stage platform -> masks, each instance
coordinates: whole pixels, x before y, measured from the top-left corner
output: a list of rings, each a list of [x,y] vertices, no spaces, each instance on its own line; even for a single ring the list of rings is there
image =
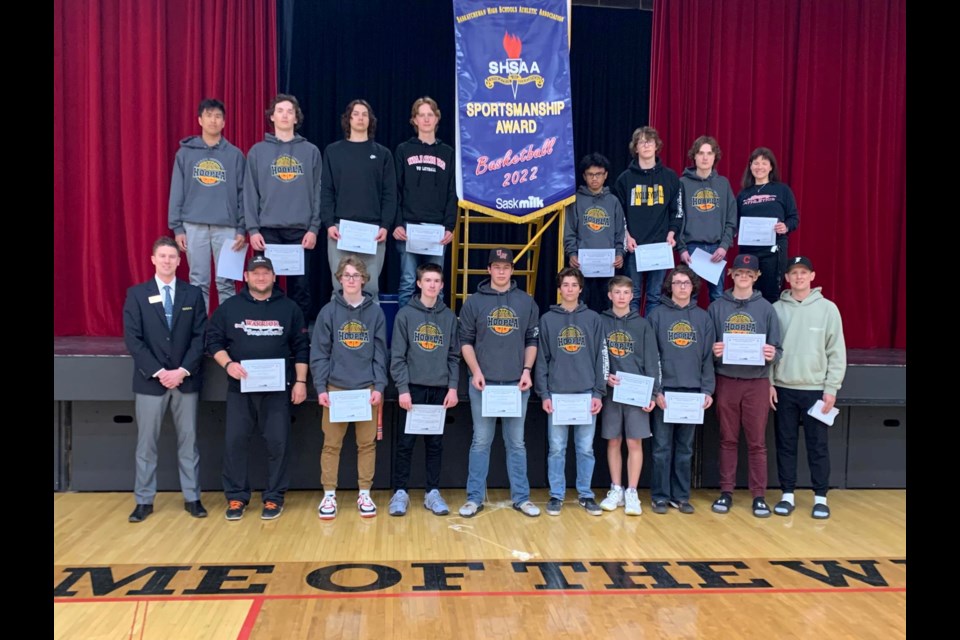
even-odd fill
[[[127,491],[133,489],[136,430],[131,384],[133,365],[121,338],[54,337],[54,491]],[[830,437],[831,483],[838,488],[906,488],[906,359],[904,350],[849,350],[847,375],[837,403],[840,412]],[[201,396],[198,439],[201,453],[201,484],[205,491],[219,491],[225,416],[226,373],[210,358],[206,358]],[[320,487],[319,458],[323,438],[320,426],[320,408],[311,384],[307,402],[293,410],[291,476],[291,489],[316,489]],[[443,488],[464,488],[466,481],[466,461],[472,435],[465,366],[461,374],[460,404],[448,413],[444,441]],[[716,414],[710,408],[695,443],[693,484],[696,489],[718,487],[717,457],[719,442]],[[528,475],[532,488],[546,487],[546,417],[535,394],[531,394],[525,438],[528,456]],[[378,445],[374,489],[390,489],[394,438],[402,427],[396,389],[391,386],[386,390],[383,414],[384,439]],[[168,415],[161,438],[158,489],[178,489],[174,429]],[[495,438],[488,481],[490,488],[508,487],[502,440]],[[341,463],[340,486],[345,489],[356,488],[355,441],[348,434]],[[609,486],[605,441],[599,437],[599,427],[595,443],[596,464],[593,487]],[[261,487],[266,463],[254,437],[251,458],[251,486]],[[423,487],[423,448],[419,443],[415,450],[410,487]],[[769,476],[772,487],[777,483],[772,415],[767,430]],[[652,458],[649,439],[644,442],[645,453],[641,487],[648,487]],[[742,439],[738,486],[746,486],[746,448]],[[575,477],[573,442],[568,445],[567,478]],[[806,464],[801,462],[799,482],[804,487],[809,481]],[[800,459],[806,461],[802,438]]]

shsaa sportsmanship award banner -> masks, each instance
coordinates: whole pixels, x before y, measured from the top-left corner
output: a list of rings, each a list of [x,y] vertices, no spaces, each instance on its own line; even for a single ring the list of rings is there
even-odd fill
[[[458,108],[457,121],[459,135],[457,141],[458,162],[457,189],[464,206],[508,221],[524,222],[576,199],[568,42],[569,19],[566,0],[528,0],[514,3],[485,0],[454,0]]]

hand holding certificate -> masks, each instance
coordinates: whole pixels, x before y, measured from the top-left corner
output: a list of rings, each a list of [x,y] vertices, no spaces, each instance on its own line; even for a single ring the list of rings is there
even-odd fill
[[[828,413],[823,413],[824,404],[823,400],[818,400],[806,413],[829,426],[833,426],[835,418],[839,413],[839,409],[832,407]]]
[[[240,379],[241,393],[285,391],[285,380],[286,364],[284,358],[277,359],[253,359],[241,360],[240,364],[247,373],[246,377]]]
[[[726,261],[712,262],[712,254],[697,247],[691,255],[691,260],[689,265],[694,272],[707,281],[716,284],[721,280],[726,265]]]
[[[521,417],[521,391],[517,385],[492,385],[486,384],[482,392],[482,417]]]
[[[661,243],[657,243],[638,245],[635,252],[636,268],[637,272],[672,269],[674,266],[673,248],[666,242]]]
[[[613,387],[613,394],[612,398],[614,402],[636,406],[643,408],[649,406],[652,396],[652,392],[655,378],[623,372],[616,372],[616,377],[621,382]]]
[[[361,390],[329,391],[330,406],[329,410],[330,422],[340,423],[345,422],[364,422],[372,419],[371,393],[369,389],[359,389]]]
[[[763,366],[766,362],[763,351],[767,334],[753,334],[723,333],[723,339],[724,347],[722,359],[722,364],[747,365],[756,365]]]
[[[265,256],[273,262],[275,275],[303,275],[305,271],[304,262],[304,247],[300,244],[283,245],[275,244],[265,244]]]
[[[376,239],[380,229],[377,225],[357,222],[345,219],[341,219],[338,227],[340,236],[337,242],[337,250],[372,255],[377,254],[377,243]]]
[[[441,243],[445,232],[443,225],[429,224],[413,224],[411,223],[406,225],[406,232],[407,236],[406,247],[407,252],[424,255],[443,256],[443,247]]]
[[[683,393],[666,391],[664,395],[666,404],[663,418],[665,423],[680,424],[703,424],[704,418],[704,408],[705,396],[701,393]]]
[[[770,246],[776,244],[776,234],[774,228],[778,221],[777,218],[742,216],[740,219],[740,226],[738,236],[738,246]]]
[[[411,410],[406,413],[405,429],[403,433],[410,434],[435,435],[443,435],[446,413],[445,407],[441,405],[413,404]]]
[[[553,425],[570,425],[591,424],[593,419],[591,413],[591,393],[581,394],[551,394],[551,400],[553,408],[552,421]]]
[[[613,263],[616,257],[616,250],[612,248],[610,249],[579,249],[577,259],[580,264],[580,269],[584,277],[612,277],[614,273]]]

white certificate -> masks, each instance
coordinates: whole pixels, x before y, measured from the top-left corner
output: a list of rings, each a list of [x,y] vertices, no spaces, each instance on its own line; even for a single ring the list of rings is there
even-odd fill
[[[654,378],[640,375],[623,372],[618,372],[615,374],[620,381],[620,384],[613,387],[612,401],[640,407],[647,407],[651,401],[654,382]]]
[[[612,277],[614,273],[613,263],[616,257],[616,250],[612,248],[610,249],[582,249],[578,250],[578,260],[580,264],[580,269],[584,277]]]
[[[233,251],[231,242],[224,242],[219,253],[216,266],[216,276],[236,280],[243,280],[244,260],[248,246],[244,245],[239,251]]]
[[[373,255],[377,254],[377,244],[376,237],[379,232],[379,225],[363,223],[342,219],[338,226],[340,237],[337,243],[337,249],[341,251]]]
[[[776,235],[774,228],[778,221],[778,218],[741,216],[738,237],[738,244],[741,246],[770,246],[776,244]]]
[[[410,434],[437,435],[443,435],[446,413],[446,408],[442,405],[413,404],[411,410],[406,413],[405,429],[403,433]]]
[[[691,269],[701,277],[711,283],[716,284],[722,279],[726,263],[724,260],[715,263],[711,261],[712,253],[702,250],[698,246],[691,255],[691,261],[690,265]]]
[[[247,378],[240,378],[241,393],[285,391],[285,383],[286,361],[282,359],[255,359],[241,360],[239,364],[247,371]]]
[[[636,268],[637,272],[672,269],[675,266],[672,247],[667,242],[638,245],[635,250]]]
[[[806,412],[811,416],[829,426],[833,426],[835,418],[839,413],[839,409],[834,407],[826,414],[822,413],[824,404],[821,398]]]
[[[704,411],[703,406],[705,399],[705,394],[672,392],[667,391],[665,394],[666,408],[664,412],[664,422],[675,424],[703,424],[704,418]]]
[[[486,384],[482,392],[482,417],[521,417],[521,392],[518,385],[494,385]]]
[[[722,364],[747,365],[757,365],[762,366],[766,364],[763,353],[763,349],[765,342],[766,334],[755,334],[723,333],[724,350],[722,360]]]
[[[371,391],[366,389],[358,390],[332,391],[328,393],[330,401],[329,413],[330,421],[335,423],[368,421],[372,419]]]
[[[283,245],[277,244],[265,244],[265,256],[271,260],[276,275],[304,275],[305,270],[304,261],[304,249],[302,245],[298,244]]]
[[[553,408],[552,425],[571,425],[592,424],[593,417],[590,412],[591,406],[591,393],[582,394],[550,394]]]
[[[445,229],[442,225],[430,224],[406,224],[406,231],[407,236],[406,249],[407,252],[424,255],[438,256],[442,256],[444,252],[443,246],[441,242],[445,233]]]

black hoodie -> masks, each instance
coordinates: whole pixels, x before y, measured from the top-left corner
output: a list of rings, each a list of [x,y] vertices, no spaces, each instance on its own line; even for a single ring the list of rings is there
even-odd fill
[[[642,169],[635,158],[628,167],[617,179],[612,190],[620,201],[626,217],[628,231],[637,244],[665,243],[669,231],[674,231],[676,237],[680,233],[684,214],[682,188],[677,173],[663,165],[658,157],[655,166],[649,169]]]
[[[398,184],[398,208],[395,226],[403,226],[409,223],[419,223],[442,224],[445,229],[452,232],[456,224],[457,204],[454,149],[438,139],[432,144],[425,143],[416,136],[399,144],[395,152],[396,172]]]

